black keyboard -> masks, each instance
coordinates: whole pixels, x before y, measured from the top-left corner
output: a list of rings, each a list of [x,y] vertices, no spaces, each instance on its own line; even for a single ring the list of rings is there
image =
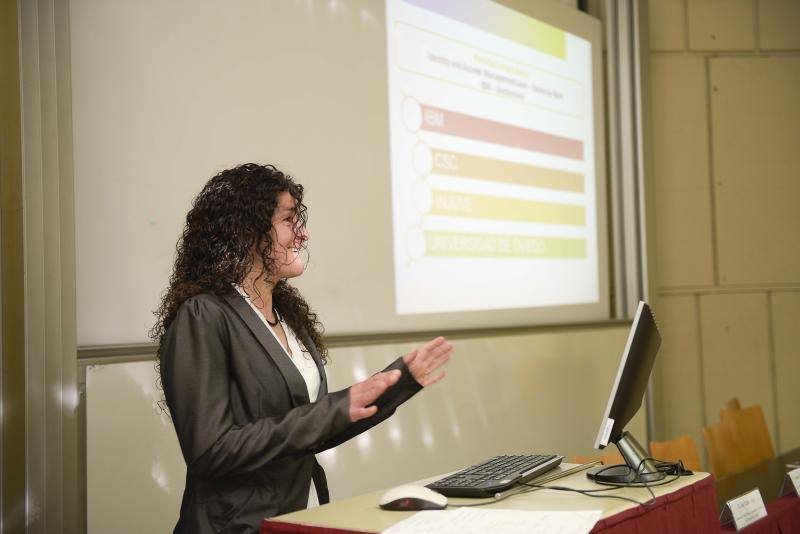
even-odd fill
[[[502,455],[490,459],[482,463],[471,466],[427,485],[427,487],[444,495],[454,497],[488,497],[505,490],[517,483],[526,482],[558,466],[565,457],[557,455]]]

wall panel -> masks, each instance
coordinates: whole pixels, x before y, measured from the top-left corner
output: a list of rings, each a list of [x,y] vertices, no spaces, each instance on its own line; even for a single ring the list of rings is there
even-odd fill
[[[689,47],[693,50],[751,50],[755,45],[754,16],[754,5],[753,0],[690,0],[687,2],[688,10]]]
[[[674,296],[659,298],[657,319],[662,338],[662,344],[657,358],[656,401],[656,417],[660,431],[659,440],[668,440],[684,435],[689,435],[695,440],[698,450],[702,450],[702,438],[701,429],[705,422],[700,344],[699,319],[697,312],[696,298],[692,296]],[[679,390],[682,395],[674,395]]]
[[[780,430],[779,440],[775,448],[781,452],[800,447],[800,425],[796,424],[799,417],[798,410],[800,406],[800,390],[797,386],[797,380],[800,375],[800,292],[776,292],[771,295],[771,315],[773,322],[772,332],[775,356],[775,371],[776,379],[778,419]]]
[[[800,167],[800,107],[797,103],[800,86],[800,58],[790,57],[755,58],[711,58],[713,151],[717,213],[717,246],[721,284],[800,283],[800,212],[796,207],[800,194],[800,182],[797,178]]]
[[[775,438],[772,365],[768,323],[768,308],[766,295],[761,293],[705,294],[700,299],[702,332],[703,376],[706,421],[710,424],[719,420],[719,411],[729,398],[738,397],[743,407],[755,404],[761,405],[774,442]]]
[[[713,266],[711,232],[711,212],[705,63],[701,57],[671,56],[653,57],[651,64],[652,108],[656,220],[657,269],[659,286],[709,285],[713,283]]]
[[[651,50],[684,50],[686,30],[685,23],[686,15],[685,4],[683,0],[651,0],[649,4],[649,37]]]
[[[759,0],[758,5],[759,46],[763,50],[796,50],[800,49],[800,7],[800,1],[794,0]]]
[[[658,234],[655,276],[659,302],[656,311],[662,324],[678,324],[679,340],[666,339],[657,373],[656,435],[665,440],[703,420],[713,424],[724,401],[738,395],[744,404],[763,405],[778,448],[784,450],[800,444],[800,419],[795,415],[800,402],[793,378],[799,375],[797,297],[800,280],[800,236],[800,214],[795,206],[800,195],[800,113],[795,102],[800,84],[797,65],[800,60],[800,3],[796,0],[685,0],[688,49],[679,54],[673,49],[680,24],[675,21],[678,6],[662,0],[649,0],[651,97],[654,178],[657,191],[655,222]],[[692,363],[686,351],[698,354],[702,380],[698,385],[688,373],[680,375],[679,366]],[[695,328],[700,350],[691,349],[692,329],[689,318],[691,298],[697,301],[701,310]],[[706,223],[698,214],[706,209]]]

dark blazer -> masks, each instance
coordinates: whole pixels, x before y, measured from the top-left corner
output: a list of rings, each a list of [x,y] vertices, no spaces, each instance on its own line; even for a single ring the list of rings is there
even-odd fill
[[[349,421],[349,389],[328,393],[326,376],[318,352],[304,331],[296,333],[316,362],[322,380],[317,401],[310,404],[305,380],[250,305],[234,289],[224,296],[201,294],[186,300],[181,306],[166,333],[161,349],[161,372],[165,396],[187,466],[187,478],[176,533],[258,532],[261,519],[306,508],[312,476],[321,504],[329,500],[324,472],[313,455],[343,442],[388,418],[398,406],[421,389],[400,358],[386,368],[402,370],[401,379],[377,400],[378,414],[355,423]]]

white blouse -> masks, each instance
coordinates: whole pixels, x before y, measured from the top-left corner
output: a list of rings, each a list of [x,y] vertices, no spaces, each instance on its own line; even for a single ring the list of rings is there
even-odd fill
[[[237,291],[241,294],[262,321],[281,347],[286,355],[298,369],[305,382],[310,402],[316,402],[321,381],[320,373],[313,358],[308,351],[303,352],[304,348],[294,332],[279,315],[275,312],[287,338],[288,352],[283,345],[280,339],[259,309],[255,306],[246,293],[241,287],[235,286]],[[312,479],[307,506],[311,507],[319,505],[316,489]]]

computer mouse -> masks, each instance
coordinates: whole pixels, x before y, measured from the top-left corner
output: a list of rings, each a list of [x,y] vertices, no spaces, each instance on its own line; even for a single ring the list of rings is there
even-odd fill
[[[435,510],[446,508],[448,500],[447,497],[428,488],[423,486],[411,485],[403,485],[389,490],[379,499],[379,507],[385,510],[402,511]]]

